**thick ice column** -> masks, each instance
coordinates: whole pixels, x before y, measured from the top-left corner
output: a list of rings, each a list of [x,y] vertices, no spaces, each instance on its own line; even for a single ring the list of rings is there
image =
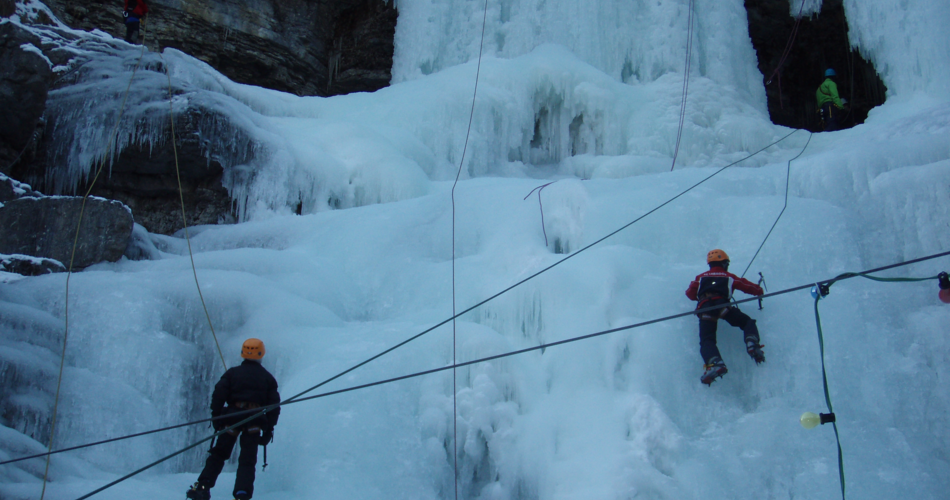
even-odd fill
[[[849,38],[852,46],[857,47],[865,57],[873,63],[888,89],[888,99],[898,95],[906,96],[912,94],[922,92],[941,99],[950,98],[950,31],[947,27],[950,22],[950,3],[945,1],[923,0],[908,0],[900,3],[882,0],[844,0],[844,6],[849,28]]]
[[[579,2],[575,0],[488,0],[484,55],[510,59],[527,53],[544,44],[564,45],[581,59],[616,79],[629,83],[651,82],[667,73],[682,73],[685,65],[689,0],[656,2],[641,0],[617,0],[598,2]],[[393,76],[393,83],[415,79],[476,58],[479,52],[484,3],[480,1],[441,0],[400,0],[400,13],[396,31]],[[743,2],[739,0],[695,1],[693,72],[745,92],[764,109],[765,100],[754,52],[748,34],[748,23]]]
[[[808,16],[819,13],[821,10],[822,4],[822,0],[789,0],[790,8],[790,14],[794,17],[798,17],[799,13],[803,16]]]

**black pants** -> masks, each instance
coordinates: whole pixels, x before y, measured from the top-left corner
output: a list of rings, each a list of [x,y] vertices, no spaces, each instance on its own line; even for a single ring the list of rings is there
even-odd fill
[[[718,325],[718,319],[723,319],[732,326],[742,329],[745,341],[751,340],[759,344],[760,338],[755,321],[735,307],[729,305],[729,299],[715,299],[702,304],[703,308],[718,305],[724,305],[723,309],[710,311],[700,314],[699,326],[700,346],[700,353],[707,365],[714,358],[722,359],[716,343],[716,337]]]
[[[138,34],[140,27],[140,21],[136,20],[131,22],[127,21],[125,24],[126,28],[126,32],[125,41],[132,44],[135,44],[138,38]]]
[[[822,117],[824,121],[824,131],[834,131],[839,129],[838,117],[839,111],[832,103],[829,102],[822,105],[821,110]]]
[[[242,491],[246,493],[246,497],[250,498],[253,493],[253,484],[255,479],[258,448],[261,436],[259,428],[245,429],[240,433],[240,453],[238,461],[238,466],[233,494],[236,496],[238,492]],[[198,482],[210,489],[215,485],[217,479],[223,468],[225,461],[229,459],[238,436],[227,433],[218,436],[216,443],[209,453],[205,467],[199,476]]]

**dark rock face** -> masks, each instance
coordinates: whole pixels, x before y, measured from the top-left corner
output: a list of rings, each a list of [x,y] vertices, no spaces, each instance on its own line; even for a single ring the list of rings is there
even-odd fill
[[[151,0],[149,4],[150,12],[144,24],[145,42],[153,51],[172,46],[205,61],[232,80],[298,94],[327,96],[359,91],[373,91],[388,85],[390,81],[396,18],[395,7],[381,0],[207,0],[184,2],[173,0]],[[95,0],[47,0],[47,5],[68,25],[82,29],[100,29],[122,39],[125,33],[119,0],[107,5]]]
[[[38,258],[22,255],[4,255],[0,254],[0,271],[14,273],[26,276],[37,276],[57,272],[65,272],[66,268],[63,264],[55,260],[42,258]]]
[[[0,24],[0,107],[3,111],[3,118],[0,122],[0,169],[9,170],[11,165],[32,142],[44,112],[52,74],[49,63],[39,52],[40,40],[35,36],[12,23]],[[22,49],[23,45],[35,47],[35,51]]]
[[[181,196],[179,191],[175,154],[169,144],[162,148],[152,148],[142,145],[134,145],[122,151],[108,174],[100,177],[92,192],[97,196],[118,200],[130,207],[135,215],[135,221],[154,233],[171,235],[184,227],[182,216],[182,197],[184,198],[185,214],[188,226],[234,222],[231,197],[222,182],[224,169],[215,154],[210,155],[206,144],[200,142],[208,120],[223,119],[201,109],[192,108],[176,117],[175,129],[179,132],[177,146],[177,157],[181,180]],[[165,135],[171,140],[171,128],[166,126]]]
[[[766,89],[769,112],[773,123],[813,131],[821,131],[816,108],[815,92],[824,79],[824,71],[828,68],[836,69],[839,95],[850,102],[851,108],[842,122],[842,127],[850,127],[864,122],[870,109],[884,102],[886,89],[872,64],[862,58],[858,52],[851,50],[848,38],[848,26],[841,0],[824,0],[819,14],[802,19],[785,61],[777,75],[772,76],[781,61],[795,24],[795,18],[789,15],[789,0],[745,0],[751,38],[758,57],[759,68],[768,83]]]
[[[22,173],[23,178],[45,192],[59,194],[82,194],[89,190],[91,178],[96,178],[90,194],[120,201],[132,209],[137,222],[153,233],[172,234],[183,228],[182,202],[188,226],[235,222],[232,199],[227,187],[242,181],[242,172],[251,175],[250,171],[238,168],[225,175],[224,165],[246,165],[255,159],[254,145],[247,132],[206,102],[184,99],[190,104],[174,111],[175,150],[172,146],[172,132],[167,105],[146,106],[150,111],[138,115],[125,113],[119,133],[137,136],[139,140],[122,147],[112,162],[90,165],[91,172],[85,180],[71,186],[68,166],[70,150],[88,144],[80,129],[88,124],[83,113],[74,112],[85,102],[100,103],[112,115],[104,115],[101,121],[111,129],[119,106],[108,99],[121,99],[122,95],[104,95],[97,92],[94,85],[81,91],[71,88],[51,92],[47,114],[49,123],[40,162]],[[151,90],[146,86],[142,103],[165,100],[165,76],[157,62],[146,60],[137,77],[162,84]],[[176,95],[189,94],[180,88],[175,88]],[[93,173],[101,166],[102,172],[97,178]],[[181,181],[181,195],[179,191],[179,174]]]
[[[0,0],[0,17],[8,17],[12,15],[16,12],[16,5],[15,0]]]
[[[34,192],[28,184],[21,183],[2,174],[0,174],[0,204],[22,197],[35,197],[42,196],[38,193]]]
[[[0,225],[4,230],[0,235],[0,254],[20,254],[52,259],[69,265],[75,234],[83,199],[78,197],[56,197],[28,198],[24,197],[5,203],[0,210]],[[122,256],[128,244],[133,225],[132,215],[129,209],[120,202],[91,197],[86,202],[73,267],[74,271],[102,261],[116,261]]]
[[[394,47],[393,42],[398,14],[394,6],[388,1],[374,0],[350,1],[350,5],[342,6],[333,20],[331,35],[332,44],[328,58],[328,69],[329,73],[327,95],[345,94],[358,91],[375,90],[388,86],[391,79],[392,58]]]

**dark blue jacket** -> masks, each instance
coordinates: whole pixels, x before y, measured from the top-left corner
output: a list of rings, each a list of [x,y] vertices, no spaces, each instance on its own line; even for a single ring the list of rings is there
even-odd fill
[[[244,410],[249,407],[254,408],[280,403],[280,397],[276,380],[258,361],[244,360],[242,364],[228,369],[217,383],[212,394],[211,409],[213,417]],[[272,429],[277,423],[280,411],[280,406],[267,412],[265,421],[253,421],[247,425],[259,425],[266,429]],[[229,425],[244,419],[246,415],[237,418],[234,422],[228,422]]]

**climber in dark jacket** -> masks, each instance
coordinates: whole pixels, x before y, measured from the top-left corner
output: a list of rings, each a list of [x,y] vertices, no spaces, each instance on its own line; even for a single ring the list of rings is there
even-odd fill
[[[748,354],[758,364],[765,361],[759,334],[755,321],[734,306],[730,306],[730,297],[735,289],[756,296],[764,294],[762,288],[754,283],[728,272],[729,258],[725,252],[715,248],[707,254],[707,260],[710,270],[698,275],[690,284],[686,292],[688,298],[698,302],[697,309],[719,306],[722,308],[699,313],[700,351],[705,363],[705,371],[701,378],[702,383],[709,385],[717,378],[728,372],[716,344],[716,336],[719,318],[726,320],[730,325],[741,328],[744,334]]]
[[[145,17],[149,10],[147,4],[142,0],[125,0],[124,4],[123,15],[125,20],[126,32],[125,41],[134,45],[138,37],[138,33],[140,28],[140,20]]]
[[[265,445],[271,441],[281,408],[277,407],[251,421],[220,435],[210,452],[206,464],[197,481],[187,492],[186,497],[193,500],[210,500],[210,492],[230,455],[239,435],[241,448],[233,493],[235,500],[248,500],[252,497],[257,459],[258,445]],[[247,339],[242,346],[242,364],[227,370],[215,386],[212,396],[211,407],[212,418],[280,403],[277,380],[259,363],[265,351],[263,342],[257,339]],[[213,420],[214,430],[219,431],[242,421],[251,415],[245,414],[228,418]]]

